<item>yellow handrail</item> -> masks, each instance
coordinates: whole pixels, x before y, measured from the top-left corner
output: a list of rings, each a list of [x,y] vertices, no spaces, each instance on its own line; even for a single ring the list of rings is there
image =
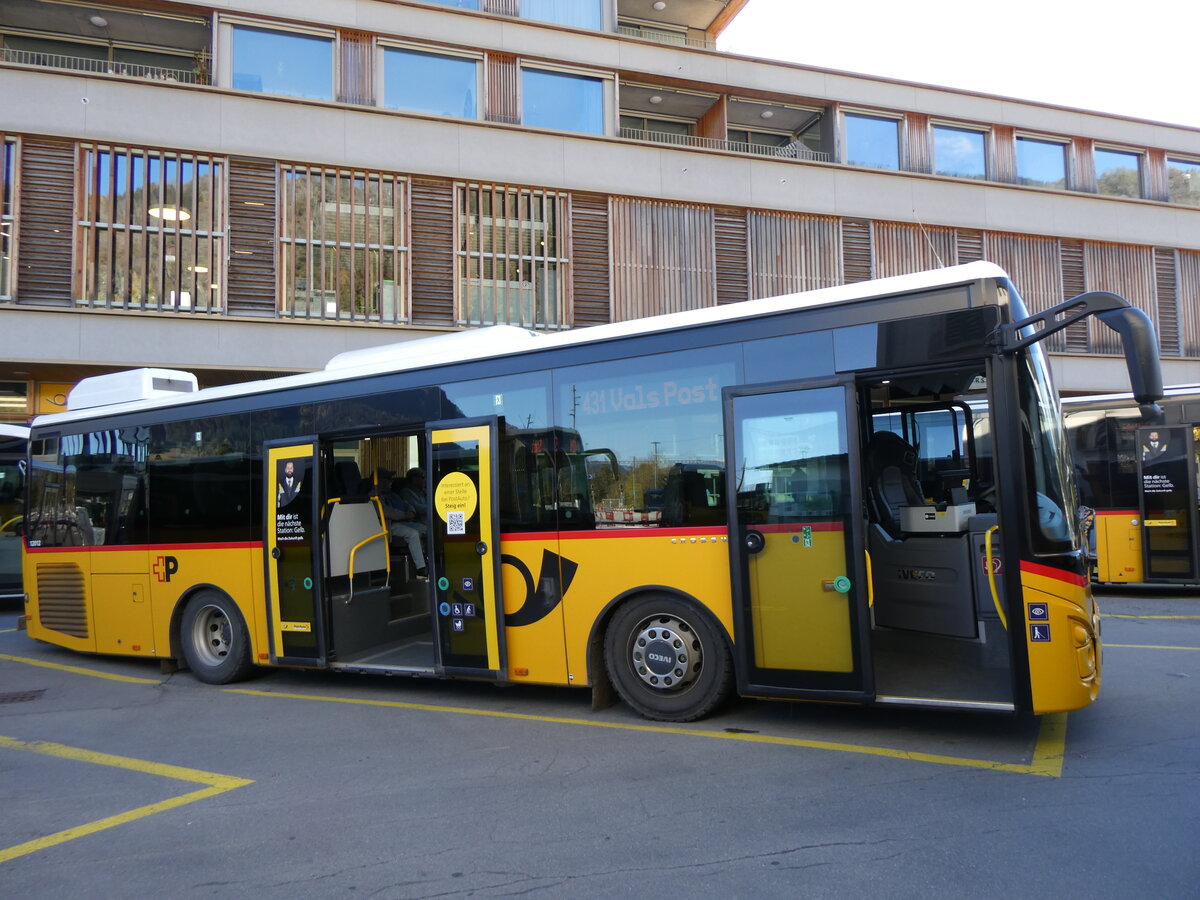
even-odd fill
[[[868,609],[873,608],[874,601],[873,574],[871,558],[869,551],[864,550],[866,558],[867,583],[868,589]]]
[[[985,533],[986,562],[988,578],[992,599],[1000,620],[1006,631],[1008,630],[1007,618],[1001,604],[996,584],[993,558],[992,541],[992,534],[999,529],[999,525],[994,525]]]

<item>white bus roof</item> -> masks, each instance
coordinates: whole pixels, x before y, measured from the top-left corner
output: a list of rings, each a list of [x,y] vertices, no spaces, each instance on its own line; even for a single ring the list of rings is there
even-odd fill
[[[981,261],[956,266],[779,296],[546,334],[506,325],[478,328],[341,353],[331,359],[324,370],[270,379],[213,387],[192,393],[115,403],[97,408],[43,415],[35,418],[34,425],[54,425],[141,410],[156,409],[329,383],[360,377],[475,360],[675,330],[707,324],[756,318],[804,308],[837,305],[881,297],[956,286],[987,279],[1008,278],[1005,271],[993,263]]]
[[[29,434],[29,427],[15,424],[0,423],[0,437],[17,438],[23,438],[27,439]]]

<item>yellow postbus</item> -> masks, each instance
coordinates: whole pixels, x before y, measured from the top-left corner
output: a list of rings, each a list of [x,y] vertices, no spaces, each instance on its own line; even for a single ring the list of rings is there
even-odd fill
[[[10,602],[21,598],[21,553],[20,530],[23,520],[28,430],[24,425],[0,423],[0,601]]]
[[[1063,402],[1064,417],[1083,502],[1096,510],[1093,575],[1097,582],[1108,584],[1200,584],[1200,385],[1167,387],[1158,409],[1147,416],[1131,393],[1066,398]]]
[[[1061,412],[1038,341],[1082,316],[1096,314],[1127,337],[1134,389],[1147,403],[1156,399],[1158,362],[1146,317],[1112,294],[1091,294],[1031,318],[1004,272],[987,262],[551,335],[497,326],[338,355],[321,372],[194,391],[184,373],[146,369],[79,383],[65,412],[32,423],[24,564],[28,635],[83,652],[158,657],[187,667],[203,682],[228,683],[270,666],[588,687],[597,706],[616,695],[645,717],[681,722],[703,717],[736,691],[740,696],[1044,713],[1082,707],[1096,696],[1100,679],[1099,626],[1087,576],[1086,540],[1064,442]],[[960,452],[923,483],[904,433],[905,413],[986,409],[987,432],[967,436],[987,453]]]

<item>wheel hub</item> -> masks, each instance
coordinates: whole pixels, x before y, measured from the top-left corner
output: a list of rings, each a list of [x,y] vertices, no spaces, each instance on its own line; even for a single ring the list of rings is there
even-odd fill
[[[699,673],[703,658],[701,645],[690,625],[675,616],[663,615],[645,620],[639,627],[631,643],[631,660],[634,671],[644,683],[658,691],[677,691],[692,683]]]

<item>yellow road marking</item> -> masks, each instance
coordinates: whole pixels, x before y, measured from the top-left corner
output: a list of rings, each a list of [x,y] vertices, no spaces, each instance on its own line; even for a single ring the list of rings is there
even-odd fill
[[[254,783],[250,780],[188,768],[102,753],[49,742],[26,741],[0,736],[0,749],[21,750],[64,759],[123,769],[134,772],[205,785],[203,789],[117,814],[0,850],[0,863],[164,811],[176,808]]]
[[[1104,642],[1102,646],[1109,649],[1113,647],[1120,648],[1154,649],[1161,650],[1183,650],[1200,651],[1200,647],[1161,645],[1123,644]]]
[[[1102,613],[1101,618],[1134,619],[1161,620],[1200,620],[1200,615],[1145,615],[1123,614],[1112,614]]]
[[[4,654],[0,654],[0,659],[46,668],[126,683],[147,684],[163,684],[161,680],[127,676],[103,672],[86,668],[54,663],[35,659]]]
[[[0,633],[8,633],[17,631],[17,629],[15,628],[8,628],[6,629],[0,629]]]
[[[1066,731],[1066,714],[1043,716],[1031,764],[1021,764],[948,756],[880,747],[775,736],[648,724],[611,722],[405,702],[319,696],[294,693],[228,688],[227,692],[263,697],[316,701],[519,720],[553,724],[575,725],[611,729],[718,739],[845,752],[945,765],[969,767],[1016,773],[1057,777],[1061,775]]]

